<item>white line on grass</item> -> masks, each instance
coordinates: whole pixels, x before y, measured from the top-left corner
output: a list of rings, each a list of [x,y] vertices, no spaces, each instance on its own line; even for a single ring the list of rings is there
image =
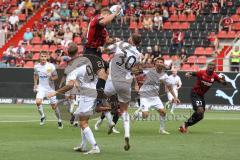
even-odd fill
[[[26,123],[39,122],[39,120],[25,120],[21,121],[0,121],[0,123]],[[52,122],[54,121],[55,122],[58,120],[46,120]]]

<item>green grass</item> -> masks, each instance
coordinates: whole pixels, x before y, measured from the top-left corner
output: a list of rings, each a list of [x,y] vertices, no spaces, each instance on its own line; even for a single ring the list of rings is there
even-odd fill
[[[101,154],[97,155],[85,155],[73,151],[72,148],[81,142],[79,129],[71,127],[68,122],[64,122],[64,130],[58,130],[54,115],[49,107],[45,107],[45,111],[48,121],[45,126],[39,126],[39,116],[36,108],[32,105],[0,105],[0,160],[86,160],[136,160],[213,160],[239,160],[240,138],[240,112],[207,112],[204,120],[197,125],[190,128],[189,134],[181,135],[177,130],[178,126],[182,123],[183,119],[190,114],[189,110],[178,111],[177,114],[182,115],[179,121],[173,120],[167,122],[166,126],[171,135],[158,135],[159,121],[139,121],[131,123],[131,150],[126,153],[123,149],[123,137],[122,122],[120,121],[117,127],[122,133],[118,135],[115,134],[108,136],[106,132],[106,125],[104,124],[98,132],[94,132],[96,140],[101,149]],[[91,120],[91,129],[93,125],[96,120]]]

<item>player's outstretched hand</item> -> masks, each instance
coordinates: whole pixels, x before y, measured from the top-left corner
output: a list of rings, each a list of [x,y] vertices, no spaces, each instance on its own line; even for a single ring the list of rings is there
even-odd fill
[[[51,93],[47,93],[46,97],[47,95],[47,98],[52,98],[50,97],[56,96],[56,92],[49,92]]]
[[[191,76],[191,72],[187,72],[185,75],[186,78],[190,78]]]
[[[172,100],[174,101],[173,102],[177,104],[179,104],[181,101],[177,98]]]

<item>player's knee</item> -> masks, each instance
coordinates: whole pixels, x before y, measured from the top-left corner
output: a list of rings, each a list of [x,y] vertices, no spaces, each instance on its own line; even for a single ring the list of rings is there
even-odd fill
[[[148,118],[149,114],[149,112],[142,112],[142,118],[144,119]]]
[[[42,100],[38,99],[36,101],[36,105],[39,106],[42,104]]]
[[[162,109],[159,109],[159,114],[162,116],[166,116],[166,110]]]
[[[55,110],[56,110],[57,106],[56,104],[51,104],[52,109]]]
[[[98,72],[98,77],[102,79],[106,80],[108,76],[105,70],[104,69],[100,69]]]
[[[80,126],[83,130],[84,129],[88,127],[88,122],[85,120],[80,120]]]
[[[203,107],[198,107],[197,112],[199,114],[204,114],[205,110]]]

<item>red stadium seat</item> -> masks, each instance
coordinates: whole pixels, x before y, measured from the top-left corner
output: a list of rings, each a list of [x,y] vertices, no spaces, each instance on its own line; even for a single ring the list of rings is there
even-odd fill
[[[197,47],[195,50],[194,54],[197,55],[204,55],[205,53],[205,49],[202,47]]]
[[[32,51],[35,52],[39,52],[43,49],[41,49],[41,45],[33,45]]]
[[[43,45],[41,49],[41,51],[49,51],[49,46],[47,45]]]
[[[49,52],[55,52],[57,50],[57,46],[55,45],[51,45],[49,49]]]
[[[41,44],[42,42],[41,43],[41,38],[39,37],[34,37],[31,41],[32,44]]]
[[[27,52],[31,52],[33,47],[31,46],[33,45],[27,45],[25,48],[25,49]]]
[[[228,32],[227,33],[227,38],[235,38],[236,36],[236,32],[234,31],[230,31]]]
[[[200,67],[196,65],[192,65],[191,67],[191,71],[199,71],[200,69]]]
[[[102,6],[106,6],[105,7],[109,5],[109,0],[102,0],[102,4],[101,2]]]
[[[143,29],[143,26],[141,21],[139,21],[138,26],[137,25],[138,29]]]
[[[32,60],[36,60],[35,61],[39,60],[40,56],[40,53],[35,53],[32,58]]]
[[[191,69],[191,68],[190,64],[183,64],[181,70],[186,71],[190,71]]]
[[[187,21],[190,22],[194,22],[196,20],[196,16],[193,14],[189,14],[187,17]]]
[[[240,14],[240,7],[238,8],[237,9],[236,13],[239,14]]]
[[[185,23],[180,24],[180,29],[186,30],[189,29],[190,26],[188,22],[183,22]]]
[[[213,54],[213,48],[209,47],[208,46],[205,50],[205,55],[209,55],[209,56]]]
[[[206,56],[199,56],[197,62],[199,64],[206,64],[207,60]]]
[[[178,21],[178,16],[176,15],[171,15],[169,19],[167,20],[174,22],[174,21]]]
[[[176,29],[177,30],[181,28],[181,24],[178,22],[173,22],[172,25],[172,29]]]
[[[131,21],[130,24],[129,28],[133,30],[137,28],[138,26],[137,22],[133,21]]]
[[[186,62],[191,63],[196,63],[197,61],[197,56],[190,56],[189,58],[188,56],[188,61]]]
[[[220,31],[218,34],[218,38],[222,39],[220,38],[226,38],[227,36],[227,32],[225,31]]]
[[[33,68],[34,66],[34,62],[32,61],[28,61],[24,64],[24,68]]]
[[[183,22],[187,21],[187,16],[184,14],[180,14],[179,17],[178,21]]]
[[[165,30],[170,29],[171,29],[171,22],[165,22],[163,25],[163,29],[167,29]]]
[[[236,22],[240,21],[240,16],[236,14],[234,15],[232,15],[231,18],[232,18],[234,22]]]
[[[20,21],[26,21],[26,15],[24,14],[19,14],[18,16]]]

